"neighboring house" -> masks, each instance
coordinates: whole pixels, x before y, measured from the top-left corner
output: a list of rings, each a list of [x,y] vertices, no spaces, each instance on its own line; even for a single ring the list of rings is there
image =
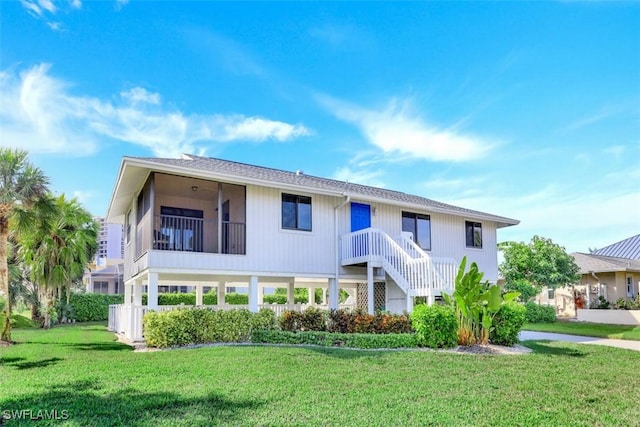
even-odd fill
[[[124,263],[120,262],[123,260],[115,260],[116,262],[110,262],[104,265],[98,264],[91,264],[83,276],[83,282],[87,293],[110,294],[119,294],[124,293]]]
[[[580,281],[572,288],[565,288],[554,290],[545,290],[535,298],[539,303],[555,305],[559,315],[572,316],[576,315],[576,308],[587,308],[601,296],[613,304],[620,298],[633,299],[637,298],[640,291],[640,234],[587,254],[583,253],[572,253],[575,263],[579,266]]]
[[[223,301],[228,286],[248,287],[250,311],[261,308],[264,289],[278,287],[287,288],[291,305],[295,287],[324,289],[329,308],[338,308],[339,288],[349,292],[349,302],[370,312],[380,308],[394,312],[411,311],[415,297],[423,297],[430,303],[443,292],[452,291],[457,266],[464,255],[477,263],[487,279],[494,282],[498,279],[496,229],[518,224],[517,220],[467,209],[400,192],[218,159],[186,155],[180,159],[124,157],[108,209],[107,221],[125,225],[125,309],[112,306],[110,328],[121,329],[114,322],[127,323],[126,335],[133,339],[141,338],[138,324],[143,312],[137,309],[158,309],[157,296],[159,286],[172,285],[195,286],[197,305],[202,304],[203,287],[216,287],[219,301]],[[149,306],[141,308],[141,295],[146,289]]]

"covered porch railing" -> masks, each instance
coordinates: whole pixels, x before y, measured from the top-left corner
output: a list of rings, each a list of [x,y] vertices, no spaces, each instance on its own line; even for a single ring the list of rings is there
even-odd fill
[[[133,342],[143,341],[143,319],[145,314],[150,311],[148,306],[139,306],[119,304],[117,305],[109,305],[108,329],[116,333],[121,334]],[[303,311],[309,307],[313,307],[321,309],[328,309],[328,305],[312,304],[260,304],[258,308],[265,308],[273,310],[277,316],[287,311]],[[248,309],[249,305],[241,305],[222,304],[218,305],[205,305],[201,306],[185,305],[170,305],[158,306],[155,311],[162,312],[188,308],[204,308],[212,310]],[[355,309],[355,304],[340,304],[339,309],[351,310]]]

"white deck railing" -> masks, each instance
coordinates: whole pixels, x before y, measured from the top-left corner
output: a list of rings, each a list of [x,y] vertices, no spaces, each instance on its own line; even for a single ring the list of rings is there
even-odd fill
[[[397,241],[393,239],[381,230],[373,228],[369,228],[343,235],[341,239],[341,259],[343,265],[371,262],[379,264],[407,294],[419,295],[428,294],[433,290],[449,292],[454,288],[456,267],[454,261],[447,259],[433,259],[413,242],[402,235]]]
[[[149,306],[131,306],[120,304],[109,306],[108,328],[109,330],[123,335],[133,342],[143,341],[143,319],[145,314],[150,311]],[[213,310],[249,309],[249,305],[233,305],[229,304],[196,306],[195,305],[165,305],[159,306],[153,311],[164,312],[178,309],[203,308]],[[317,304],[260,304],[258,308],[265,308],[273,310],[278,317],[285,311],[303,311],[309,307],[313,307],[327,310],[329,306]],[[339,309],[351,310],[355,309],[355,304],[340,304]]]

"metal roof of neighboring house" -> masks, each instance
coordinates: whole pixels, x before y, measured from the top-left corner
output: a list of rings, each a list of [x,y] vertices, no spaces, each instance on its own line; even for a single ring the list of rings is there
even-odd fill
[[[120,264],[109,266],[102,269],[91,272],[91,276],[94,277],[104,276],[107,277],[112,277],[117,274],[122,275],[124,271],[124,263]]]
[[[640,271],[640,260],[635,260],[624,258],[603,256],[593,254],[574,253],[570,254],[574,257],[575,263],[580,267],[580,274],[588,274],[592,272],[596,273],[601,272],[628,271]]]
[[[277,184],[339,195],[359,196],[366,200],[380,200],[419,207],[430,210],[495,221],[501,227],[519,224],[518,220],[451,205],[419,196],[391,190],[309,175],[299,172],[293,172],[214,158],[191,155],[183,155],[181,159],[169,158],[137,157],[123,157],[123,168],[126,162],[137,162],[151,165],[155,165],[161,169],[173,168],[194,171],[200,171],[240,182],[257,182]],[[115,193],[118,189],[118,182],[113,197],[117,197]]]
[[[605,256],[640,260],[640,234],[639,234],[597,250],[593,253],[596,255],[601,255]]]

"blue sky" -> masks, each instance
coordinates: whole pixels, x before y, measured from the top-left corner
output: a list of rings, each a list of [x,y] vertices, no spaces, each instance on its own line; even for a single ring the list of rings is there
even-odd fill
[[[521,225],[499,231],[498,240],[528,241],[534,234],[545,236],[575,252],[605,246],[640,232],[640,2],[564,2],[260,3],[24,0],[0,2],[0,145],[29,149],[31,160],[50,176],[54,192],[77,196],[95,215],[104,215],[122,156],[179,156],[183,151],[394,189],[521,220]]]

